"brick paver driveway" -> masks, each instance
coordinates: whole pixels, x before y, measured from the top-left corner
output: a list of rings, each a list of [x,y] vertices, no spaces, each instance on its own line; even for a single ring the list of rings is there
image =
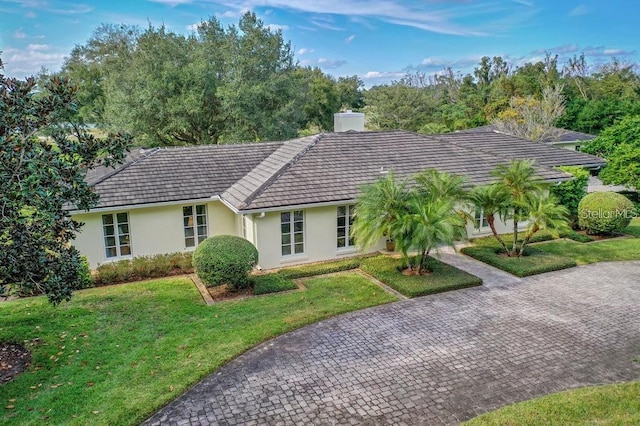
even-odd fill
[[[296,331],[264,344],[238,358],[193,388],[149,419],[148,423],[207,424],[447,424],[456,423],[506,404],[573,387],[640,379],[640,363],[633,360],[640,356],[640,261],[591,265],[520,280],[498,272],[495,280],[486,279],[485,286],[390,304],[341,316]]]

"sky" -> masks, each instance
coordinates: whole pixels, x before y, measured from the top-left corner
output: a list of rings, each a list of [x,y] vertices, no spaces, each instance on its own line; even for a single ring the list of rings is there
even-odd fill
[[[482,56],[501,56],[516,66],[543,59],[546,51],[558,55],[560,63],[583,52],[590,65],[607,62],[614,56],[624,62],[639,63],[637,19],[640,15],[640,2],[636,0],[235,0],[0,0],[0,49],[6,76],[22,78],[36,73],[43,67],[56,72],[73,47],[84,44],[98,25],[105,23],[137,25],[143,28],[163,25],[177,33],[190,34],[202,20],[215,16],[224,25],[232,25],[249,9],[274,30],[282,30],[284,38],[290,41],[300,66],[316,66],[336,77],[357,74],[369,87],[399,79],[406,74],[418,71],[433,75],[446,67],[465,73],[471,72]]]

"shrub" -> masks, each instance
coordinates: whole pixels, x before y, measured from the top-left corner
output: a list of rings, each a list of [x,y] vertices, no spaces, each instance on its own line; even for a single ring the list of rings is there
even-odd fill
[[[136,257],[130,260],[123,260],[99,265],[96,270],[93,279],[96,286],[107,285],[152,278],[157,278],[175,275],[187,274],[193,272],[191,253],[175,253],[171,254],[163,254],[152,256],[148,256]]]
[[[418,276],[404,275],[399,271],[403,266],[403,260],[382,255],[362,260],[361,269],[392,288],[408,297],[415,297],[481,285],[483,281],[477,277],[431,257],[427,257],[426,267],[433,273]],[[419,259],[410,259],[409,262],[416,263]]]
[[[226,284],[231,291],[250,286],[249,273],[258,262],[258,251],[250,242],[243,238],[229,235],[222,235],[208,238],[199,244],[193,255],[193,263],[197,276],[208,286],[218,286]]]
[[[255,295],[265,294],[297,289],[297,285],[290,279],[278,273],[270,273],[266,274],[252,276],[251,279],[253,287],[253,291]]]
[[[80,285],[79,285],[78,289],[90,288],[94,286],[94,282],[89,265],[89,263],[86,256],[81,256],[80,267],[78,271],[79,275],[79,281]]]
[[[352,257],[344,259],[293,267],[279,270],[279,274],[291,279],[295,279],[332,273],[350,270],[359,268],[363,260],[373,255],[365,255],[363,256]]]
[[[632,218],[635,214],[635,208],[632,202],[623,195],[613,192],[595,192],[586,195],[581,201],[579,205],[579,226],[591,234],[599,234],[616,232],[621,231],[628,226]]]
[[[562,182],[550,188],[550,192],[558,201],[558,203],[568,208],[572,226],[578,223],[578,206],[583,197],[587,194],[588,181],[589,177],[589,172],[581,167],[571,166],[559,167],[559,169],[573,175],[573,179],[568,181]]]
[[[503,270],[519,277],[523,277],[548,272],[564,269],[576,266],[577,264],[574,260],[560,256],[549,254],[530,246],[525,249],[525,256],[519,257],[511,257],[501,256],[502,248],[496,245],[492,246],[484,245],[467,247],[461,249],[462,253],[490,265]]]

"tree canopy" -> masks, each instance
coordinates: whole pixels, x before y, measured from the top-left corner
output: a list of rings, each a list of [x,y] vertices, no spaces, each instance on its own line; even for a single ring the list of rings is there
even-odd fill
[[[99,139],[86,132],[82,126],[69,122],[68,118],[77,115],[75,100],[78,90],[65,79],[54,77],[39,92],[35,92],[36,82],[33,77],[23,81],[6,77],[1,73],[2,65],[0,61],[0,186],[0,293],[14,291],[22,295],[46,294],[51,302],[58,303],[71,297],[72,291],[83,285],[81,255],[70,243],[83,225],[72,219],[68,213],[71,208],[88,209],[97,205],[98,198],[85,181],[86,171],[99,166],[111,166],[123,160],[131,138],[121,134]]]

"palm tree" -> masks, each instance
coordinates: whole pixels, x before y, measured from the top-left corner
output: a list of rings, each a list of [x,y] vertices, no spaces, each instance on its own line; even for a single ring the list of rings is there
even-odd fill
[[[493,235],[503,248],[508,256],[510,252],[504,241],[497,232],[495,225],[496,215],[504,222],[508,216],[512,205],[509,192],[502,186],[495,184],[475,187],[469,195],[470,201],[475,211],[481,211],[486,219]]]
[[[518,227],[519,222],[527,219],[527,205],[531,203],[533,197],[541,196],[547,190],[549,185],[537,176],[533,160],[513,160],[507,164],[499,164],[492,173],[497,179],[496,185],[500,186],[509,194],[512,204],[512,210],[510,216],[513,220],[513,242],[511,254],[517,255]]]
[[[528,216],[528,224],[525,237],[522,242],[519,251],[519,256],[523,255],[526,246],[529,242],[532,236],[541,229],[547,229],[557,231],[564,231],[570,229],[568,222],[569,212],[567,208],[561,205],[557,204],[557,200],[553,197],[547,194],[531,197],[527,206]]]
[[[425,270],[427,257],[431,250],[443,244],[447,244],[455,249],[455,241],[466,238],[465,220],[456,213],[456,201],[435,195],[426,199],[421,196],[416,190],[407,205],[407,209],[394,224],[393,231],[404,259],[408,260],[408,250],[417,249],[420,254],[416,272],[419,276]]]
[[[363,187],[362,194],[358,197],[354,215],[354,222],[352,228],[352,234],[357,245],[365,249],[374,246],[382,237],[393,238],[391,228],[405,210],[408,199],[407,184],[406,180],[398,182],[391,171],[387,176],[380,178],[374,183]]]

